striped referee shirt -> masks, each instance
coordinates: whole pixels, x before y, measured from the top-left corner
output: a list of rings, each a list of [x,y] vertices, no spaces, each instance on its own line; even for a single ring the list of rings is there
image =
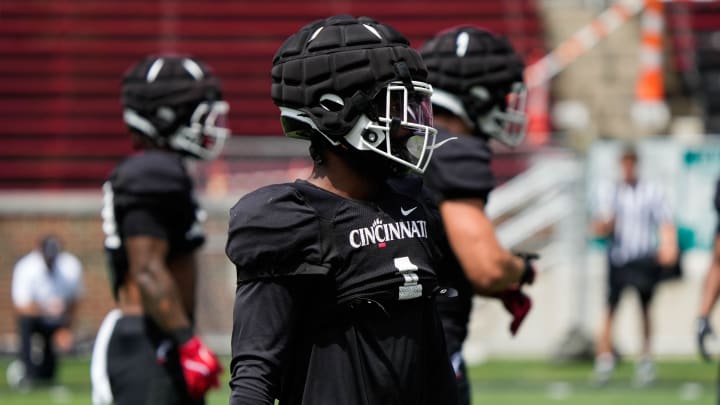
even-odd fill
[[[668,203],[660,187],[654,184],[640,180],[634,185],[623,182],[606,185],[600,189],[597,198],[595,217],[605,221],[614,219],[614,224],[609,255],[610,263],[615,266],[621,266],[633,260],[655,256],[658,245],[660,224],[672,222],[672,214]]]

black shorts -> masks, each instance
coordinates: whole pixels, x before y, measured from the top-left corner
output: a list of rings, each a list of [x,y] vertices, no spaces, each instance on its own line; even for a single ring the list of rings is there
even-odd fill
[[[153,375],[161,369],[155,359],[154,350],[145,332],[144,322],[142,316],[133,316],[123,315],[117,309],[110,312],[106,317],[97,335],[93,351],[91,366],[91,372],[93,403],[98,404],[113,403],[117,405],[134,404],[145,404],[147,400],[147,395]]]
[[[611,310],[614,310],[619,302],[622,292],[626,286],[630,286],[636,289],[639,295],[642,306],[647,308],[654,294],[656,286],[659,280],[661,269],[657,262],[654,258],[643,258],[634,260],[620,266],[610,265],[608,285],[608,304]]]

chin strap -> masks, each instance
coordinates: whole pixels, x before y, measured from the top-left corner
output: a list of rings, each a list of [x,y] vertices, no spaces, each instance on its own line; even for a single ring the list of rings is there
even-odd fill
[[[365,92],[359,90],[351,97],[350,104],[351,108],[355,109],[362,114],[365,114],[370,120],[374,121],[378,121],[379,117],[376,109],[372,100]]]
[[[394,64],[394,69],[397,76],[400,81],[402,81],[408,92],[408,93],[412,92],[413,88],[412,79],[407,63],[403,61],[401,61]]]
[[[389,125],[389,135],[392,139],[399,130],[401,126],[401,122],[400,119],[396,118],[392,118]]]

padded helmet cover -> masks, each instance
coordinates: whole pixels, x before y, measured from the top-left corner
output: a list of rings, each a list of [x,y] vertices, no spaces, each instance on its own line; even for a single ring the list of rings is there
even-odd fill
[[[220,82],[205,64],[195,59],[179,56],[148,56],[130,68],[125,74],[122,81],[122,103],[124,108],[130,108],[145,116],[154,115],[159,107],[181,108],[186,106],[190,109],[187,113],[192,113],[192,108],[200,102],[218,100],[222,98]],[[199,69],[192,74],[188,67],[187,60],[192,61],[192,69]],[[156,62],[162,58],[162,66],[158,67]],[[158,69],[157,75],[153,77],[152,69]]]
[[[229,131],[223,127],[228,108],[227,103],[222,100],[222,92],[220,82],[207,65],[191,57],[171,55],[145,57],[127,70],[122,81],[122,100],[125,122],[132,131],[148,137],[157,145],[170,147],[192,156],[208,159],[214,157],[220,150]]]
[[[461,26],[440,33],[423,45],[420,51],[428,70],[428,81],[434,88],[451,94],[460,99],[467,115],[472,121],[476,121],[478,117],[486,113],[495,106],[499,105],[504,108],[505,98],[514,83],[523,81],[524,64],[521,56],[516,53],[508,41],[487,31],[471,26]],[[483,87],[489,92],[490,98],[478,97],[472,90],[478,87]]]
[[[371,114],[369,103],[390,81],[397,80],[396,63],[405,62],[413,81],[424,81],[427,76],[425,65],[418,52],[409,46],[408,40],[393,28],[367,17],[354,18],[348,15],[339,15],[310,23],[288,38],[279,49],[273,59],[271,95],[275,105],[299,110],[308,115],[321,132],[332,139],[339,140],[354,127],[360,116]],[[321,95],[333,94],[339,96],[344,103],[340,109],[330,110],[321,106]]]

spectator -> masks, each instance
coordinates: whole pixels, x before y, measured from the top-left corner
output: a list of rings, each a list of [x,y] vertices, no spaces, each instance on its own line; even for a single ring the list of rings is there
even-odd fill
[[[29,386],[36,382],[51,382],[56,374],[56,348],[67,352],[73,345],[73,336],[70,328],[73,321],[78,299],[82,291],[82,265],[75,256],[63,250],[60,240],[53,235],[43,237],[37,249],[22,257],[14,267],[12,285],[12,296],[14,307],[18,317],[18,326],[20,337],[20,365],[14,379],[15,384]],[[42,343],[42,357],[34,356],[32,348],[33,336],[39,336]]]
[[[608,238],[610,243],[608,254],[608,308],[602,324],[596,350],[595,375],[597,383],[603,384],[610,380],[616,361],[612,348],[612,325],[615,312],[623,290],[627,285],[635,288],[640,296],[643,338],[642,345],[642,354],[636,365],[635,380],[638,385],[647,385],[655,379],[655,369],[651,354],[651,323],[649,315],[649,307],[662,268],[668,268],[676,264],[678,253],[676,233],[668,203],[660,189],[656,185],[637,178],[638,155],[633,147],[626,147],[621,156],[622,181],[599,191],[591,228],[595,235]]]

